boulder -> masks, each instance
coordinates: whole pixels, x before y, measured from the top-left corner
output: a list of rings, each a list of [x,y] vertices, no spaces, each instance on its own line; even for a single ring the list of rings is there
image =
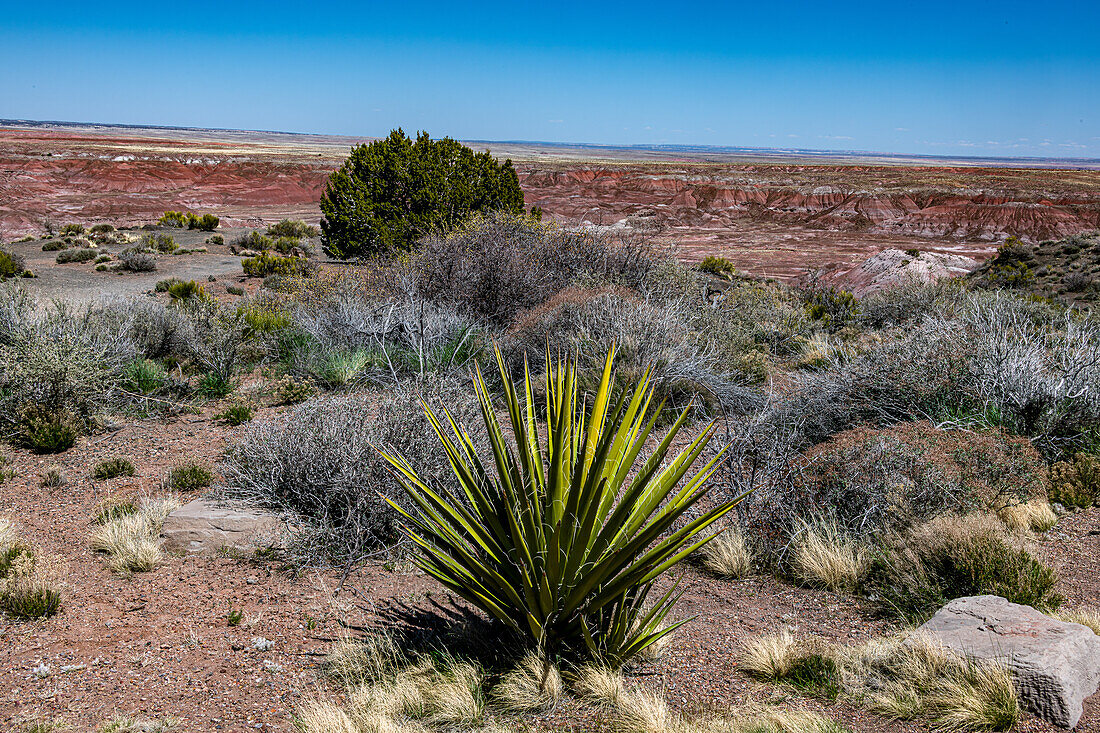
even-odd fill
[[[259,547],[273,545],[282,532],[283,524],[278,517],[239,503],[216,502],[204,499],[196,499],[171,512],[164,522],[161,533],[165,551],[190,554],[214,554],[221,551],[249,552]]]
[[[919,629],[955,652],[972,658],[1003,663],[1013,674],[1018,694],[1025,708],[1056,725],[1073,728],[1082,714],[1084,700],[1097,691],[1100,681],[1100,637],[1083,625],[1058,621],[1027,606],[1012,603],[1001,597],[988,595],[954,599],[939,611]]]

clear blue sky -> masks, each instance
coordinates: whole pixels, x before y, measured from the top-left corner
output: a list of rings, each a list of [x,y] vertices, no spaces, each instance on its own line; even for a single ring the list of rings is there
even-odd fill
[[[947,154],[1100,157],[1100,3],[1095,0],[1028,2],[751,2],[573,2],[347,2],[55,2],[42,4],[4,0],[0,16],[0,117],[276,130],[378,136],[397,126],[465,139],[570,141],[619,144],[674,143]]]

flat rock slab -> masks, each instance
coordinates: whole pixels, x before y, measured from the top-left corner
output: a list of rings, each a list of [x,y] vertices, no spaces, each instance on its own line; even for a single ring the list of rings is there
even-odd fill
[[[1037,715],[1059,726],[1073,728],[1081,717],[1084,700],[1097,691],[1100,681],[1100,637],[1083,625],[1058,621],[1027,606],[1012,603],[998,596],[975,596],[956,599],[947,604],[919,629],[957,653],[973,658],[1004,663],[1013,674],[1018,694],[1024,706]]]
[[[274,515],[237,503],[216,502],[203,499],[196,499],[180,507],[169,514],[163,525],[161,534],[165,551],[192,554],[214,554],[224,551],[250,552],[259,547],[271,546],[282,533],[283,523]]]

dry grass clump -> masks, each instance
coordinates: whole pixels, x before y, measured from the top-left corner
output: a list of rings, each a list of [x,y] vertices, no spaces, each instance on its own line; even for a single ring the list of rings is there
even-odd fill
[[[740,664],[745,673],[758,679],[773,681],[778,681],[787,675],[795,662],[799,651],[793,634],[785,628],[780,634],[751,639],[745,643],[741,651]]]
[[[157,497],[144,500],[130,512],[99,512],[102,521],[92,534],[93,549],[108,554],[108,566],[115,572],[147,572],[153,570],[162,559],[159,537],[160,530],[168,514],[180,505],[176,497]]]
[[[1079,608],[1072,610],[1059,612],[1052,615],[1056,618],[1065,622],[1081,624],[1091,629],[1095,634],[1100,635],[1100,609],[1088,608]]]
[[[1049,502],[1043,499],[1037,499],[1024,503],[1017,503],[1004,506],[997,510],[997,516],[1009,527],[1013,529],[1026,530],[1038,532],[1045,532],[1053,527],[1057,523],[1058,517],[1051,507]]]
[[[572,683],[573,690],[581,699],[590,704],[600,707],[615,707],[625,693],[625,685],[621,673],[608,667],[591,665],[585,665],[576,670],[573,676]]]
[[[0,519],[0,611],[15,619],[26,620],[49,617],[60,611],[61,597],[61,581],[67,573],[60,558],[38,554],[20,541],[12,523],[6,519]]]
[[[740,529],[734,525],[719,533],[699,550],[698,554],[705,568],[719,577],[742,578],[751,573],[753,561],[752,553]]]
[[[297,711],[297,725],[305,733],[360,733],[360,729],[342,709],[332,703],[323,701],[311,701],[299,707]]]
[[[926,636],[920,634],[871,642],[849,653],[841,665],[844,692],[863,701],[873,712],[893,719],[930,718],[942,729],[957,731],[1007,730],[1017,721],[1020,713],[1016,692],[1008,670],[1000,665],[972,660],[957,655]]]
[[[492,690],[492,698],[506,711],[518,713],[550,708],[560,700],[563,692],[563,684],[560,672],[555,665],[533,652],[527,654],[513,670],[505,674],[498,685]]]
[[[669,733],[680,730],[682,726],[680,719],[671,712],[664,697],[649,691],[633,688],[620,695],[614,710],[613,729],[618,733]]]
[[[168,718],[158,721],[136,718],[129,716],[119,716],[101,725],[98,729],[98,733],[163,733],[179,726],[179,721],[173,718]]]
[[[796,576],[804,583],[833,590],[853,590],[868,572],[869,560],[866,548],[845,535],[832,522],[819,521],[805,524],[802,532],[794,546],[792,565]]]

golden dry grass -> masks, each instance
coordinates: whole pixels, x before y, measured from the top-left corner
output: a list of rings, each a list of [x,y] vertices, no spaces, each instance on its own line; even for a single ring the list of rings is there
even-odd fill
[[[590,704],[601,707],[608,707],[615,706],[623,695],[625,691],[624,681],[621,673],[608,667],[592,665],[585,665],[576,670],[573,681],[573,690],[581,699]]]
[[[5,552],[17,543],[17,534],[14,524],[9,520],[5,518],[0,518],[0,553]]]
[[[1100,609],[1088,608],[1078,608],[1078,609],[1063,611],[1053,614],[1055,618],[1067,622],[1080,624],[1089,628],[1098,635],[1100,635]]]
[[[833,523],[819,522],[804,525],[803,530],[794,547],[792,565],[798,579],[809,585],[834,590],[849,590],[855,588],[868,570],[868,554],[866,549],[841,533]]]
[[[373,634],[360,640],[342,639],[333,644],[325,661],[325,673],[350,688],[367,683],[381,681],[394,675],[404,662],[404,656],[391,636],[384,634]]]
[[[743,645],[739,661],[741,668],[746,674],[763,680],[780,680],[788,674],[797,658],[798,652],[797,643],[789,630],[784,629],[780,634],[751,639]]]
[[[492,692],[493,699],[501,708],[509,712],[518,713],[550,708],[560,700],[563,692],[563,682],[559,671],[556,666],[532,652],[527,654],[514,669],[504,675]]]
[[[1019,703],[1010,673],[1003,667],[991,665],[974,666],[964,675],[944,679],[925,696],[926,706],[940,729],[950,731],[965,731],[1006,730],[1016,724],[1020,714]]]
[[[109,567],[116,572],[145,572],[153,570],[162,559],[159,537],[160,530],[168,514],[180,505],[174,496],[152,498],[144,500],[135,512],[114,517],[97,526],[92,534],[91,542],[94,549],[107,554]]]
[[[620,695],[614,711],[613,729],[619,733],[667,733],[678,729],[680,722],[671,712],[664,697],[648,691],[634,688]]]
[[[739,527],[731,526],[718,534],[698,551],[703,565],[707,570],[721,577],[742,578],[751,573],[753,560],[751,551]]]
[[[1058,517],[1046,499],[1036,499],[1025,503],[1010,504],[1000,508],[997,512],[998,516],[1009,528],[1039,532],[1045,532],[1051,528],[1057,523]]]
[[[333,703],[316,700],[305,703],[297,709],[297,721],[298,725],[304,733],[361,733],[356,725],[342,709]]]
[[[481,691],[483,680],[482,672],[470,663],[448,660],[436,675],[421,687],[424,698],[424,708],[427,722],[436,725],[469,725],[477,723],[481,719],[484,708],[484,702]]]

